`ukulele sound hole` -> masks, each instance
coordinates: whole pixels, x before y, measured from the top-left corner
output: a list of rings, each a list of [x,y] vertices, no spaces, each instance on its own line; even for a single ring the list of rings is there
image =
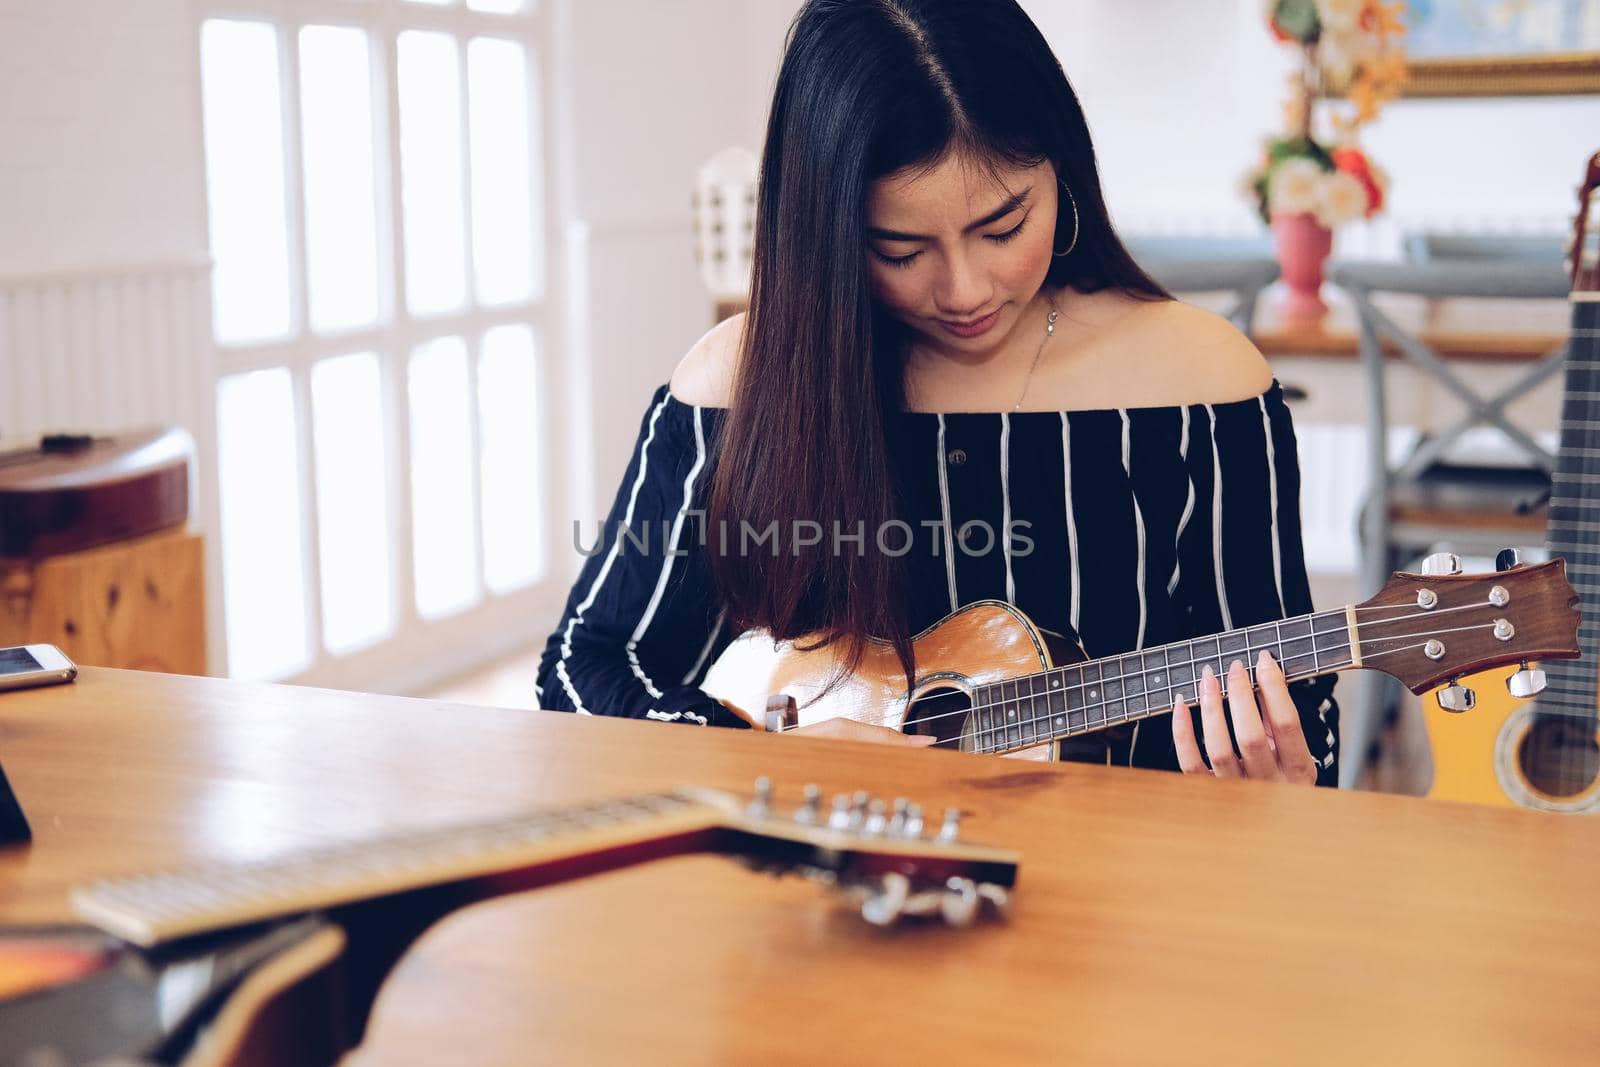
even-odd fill
[[[970,695],[962,690],[950,688],[928,692],[914,702],[907,713],[905,732],[909,734],[935,736],[940,747],[966,750],[969,746],[969,726],[971,702]]]
[[[1567,798],[1580,795],[1591,787],[1600,773],[1600,749],[1597,745],[1593,719],[1544,713],[1534,715],[1518,754],[1519,766],[1530,785],[1551,798]]]

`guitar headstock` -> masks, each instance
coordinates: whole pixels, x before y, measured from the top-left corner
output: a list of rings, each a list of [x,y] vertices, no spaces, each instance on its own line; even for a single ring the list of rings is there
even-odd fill
[[[953,925],[966,926],[987,906],[1004,916],[1020,857],[1014,852],[961,841],[959,809],[947,809],[936,823],[926,818],[920,806],[902,797],[889,804],[864,792],[837,795],[826,807],[819,787],[807,784],[800,804],[778,804],[770,780],[762,777],[748,802],[724,793],[688,788],[679,792],[720,810],[734,839],[727,851],[738,853],[751,868],[776,874],[796,873],[844,891],[860,902],[862,916],[874,925],[890,926],[903,916],[940,916]]]
[[[1514,551],[1501,552],[1501,570],[1491,574],[1460,574],[1459,559],[1445,552],[1428,558],[1424,573],[1397,572],[1377,595],[1354,608],[1362,666],[1391,674],[1415,694],[1450,682],[1440,701],[1450,710],[1469,710],[1472,695],[1454,682],[1458,677],[1517,662],[1525,668],[1512,678],[1514,696],[1531,696],[1543,687],[1539,672],[1526,666],[1529,660],[1578,658],[1578,597],[1566,577],[1563,558],[1535,565],[1516,564]],[[1465,702],[1466,706],[1449,707],[1450,701]]]
[[[1594,193],[1600,186],[1600,152],[1595,152],[1588,161],[1584,180],[1578,189],[1578,207],[1574,221],[1574,230],[1568,246],[1568,263],[1572,281],[1572,289],[1575,294],[1600,294],[1600,255],[1596,251],[1596,245],[1600,238],[1599,228],[1591,225],[1591,209],[1595,200]]]

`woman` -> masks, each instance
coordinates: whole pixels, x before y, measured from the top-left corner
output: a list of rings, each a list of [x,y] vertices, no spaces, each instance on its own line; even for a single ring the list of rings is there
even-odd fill
[[[1107,217],[1084,115],[1045,40],[1013,0],[809,0],[791,29],[770,114],[760,184],[751,310],[712,329],[653,396],[616,502],[545,651],[537,683],[541,707],[711,725],[744,724],[695,685],[734,635],[759,625],[781,638],[824,632],[856,657],[868,637],[890,641],[909,670],[912,635],[976,598],[1008,599],[1046,630],[1075,633],[1096,657],[1310,611],[1298,516],[1298,475],[1290,414],[1261,354],[1223,319],[1172,300],[1126,253]],[[1206,676],[1194,711],[1081,738],[1065,756],[1185,771],[1333,784],[1336,717],[1329,678],[1286,686],[1275,664],[1261,662],[1259,705],[1239,664],[1231,666],[1226,707],[1217,678]],[[906,744],[929,742],[881,728],[835,720],[811,732]],[[874,536],[895,521],[917,536]]]

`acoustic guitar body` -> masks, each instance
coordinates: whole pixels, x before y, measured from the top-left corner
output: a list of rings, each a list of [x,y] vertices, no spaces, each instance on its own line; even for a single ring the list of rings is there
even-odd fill
[[[1424,716],[1435,763],[1434,779],[1428,793],[1429,798],[1575,814],[1600,814],[1600,737],[1594,727],[1595,717],[1542,713],[1537,701],[1518,700],[1507,693],[1506,680],[1516,668],[1501,668],[1462,680],[1480,695],[1476,706],[1468,714],[1453,714],[1442,709],[1434,693],[1424,697]]]
[[[919,734],[934,734],[948,747],[975,751],[972,718],[968,713],[974,688],[1087,659],[1076,639],[1040,629],[1011,604],[993,599],[971,602],[914,637],[913,647],[918,675],[908,701],[906,679],[891,644],[869,640],[861,666],[828,686],[840,671],[842,649],[837,643],[806,650],[795,647],[813,644],[812,638],[774,642],[766,631],[752,630],[735,639],[709,670],[700,687],[759,728],[765,728],[765,712],[770,696],[793,696],[800,726],[842,717]],[[1017,758],[1045,760],[1057,759],[1057,744],[1053,742],[1006,753]]]

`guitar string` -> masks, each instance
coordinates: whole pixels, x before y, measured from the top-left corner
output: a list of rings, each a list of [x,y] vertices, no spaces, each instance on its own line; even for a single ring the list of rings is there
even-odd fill
[[[915,721],[919,724],[1001,708],[1020,703],[1022,696],[1020,690],[1016,696],[970,705],[952,711],[917,717]],[[1106,681],[1117,682],[1127,678],[1127,673],[1116,678],[1072,683],[1063,688],[1055,687],[1043,694],[1037,693],[1027,694],[1030,703],[1039,696],[1054,692],[1061,692],[1064,696],[1074,691],[1080,692],[1093,687],[1103,688]],[[1442,634],[1494,628],[1491,623],[1420,633],[1379,637],[1373,640],[1380,642],[1391,642]],[[1299,653],[1277,660],[1279,666],[1301,659],[1312,658],[1314,662],[1322,655],[1350,648],[1350,642],[1346,641],[1320,649],[1314,648],[1307,652]],[[1067,708],[1065,713],[1080,712],[1086,714],[1090,711],[1106,707],[1109,703],[1127,701],[1129,697],[1123,696],[1084,703],[1079,708]],[[969,691],[959,690],[947,690],[932,694],[917,702],[921,706],[936,700],[953,699],[969,695]],[[1002,723],[989,729],[1004,728],[1008,729],[1016,725],[1029,724],[1060,717],[1055,712],[1042,716],[1036,716],[1013,723]],[[1368,654],[1363,646],[1363,661],[1414,648],[1426,647],[1424,642],[1419,645],[1414,645],[1399,649],[1382,649]],[[1199,657],[1174,665],[1169,664],[1164,670],[1170,677],[1171,666],[1194,668],[1211,662],[1210,657]],[[854,720],[869,725],[889,726],[902,716],[897,714],[879,718]],[[1146,688],[1145,693],[1158,691],[1181,694],[1182,684],[1169,684]],[[983,684],[982,688],[988,688],[1009,683],[1017,683],[1023,679],[1002,679],[995,682]],[[1254,665],[1246,664],[1246,670],[1254,685]],[[1068,665],[1054,670],[1067,671],[1078,665]],[[783,732],[798,729],[798,726],[783,727]],[[1318,673],[1325,673],[1318,666],[1312,675],[1303,676],[1311,677]],[[1220,680],[1225,678],[1225,672],[1219,672],[1217,676]],[[1101,726],[1115,725],[1107,719]],[[1218,662],[1228,657],[1224,654],[1218,657]],[[1121,721],[1130,721],[1125,716]],[[1148,712],[1155,715],[1161,712]]]

